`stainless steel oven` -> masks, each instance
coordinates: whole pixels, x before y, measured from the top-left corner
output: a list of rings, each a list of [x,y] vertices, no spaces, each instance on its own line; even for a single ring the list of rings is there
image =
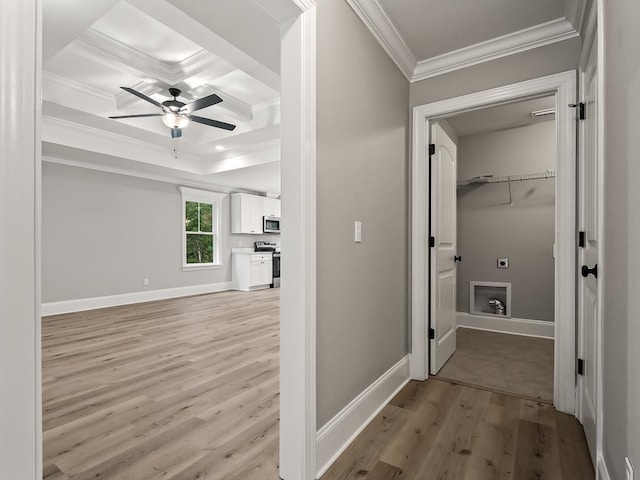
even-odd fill
[[[273,278],[271,286],[273,288],[280,288],[280,268],[281,252],[273,252]]]
[[[275,217],[263,216],[263,233],[280,233],[280,217]]]

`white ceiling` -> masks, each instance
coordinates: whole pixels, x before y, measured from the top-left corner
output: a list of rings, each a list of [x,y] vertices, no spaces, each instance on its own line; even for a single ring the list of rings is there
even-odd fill
[[[279,91],[280,27],[254,0],[209,0],[202,2],[175,0],[104,0],[78,3],[74,0],[45,0],[43,10],[44,33],[43,46],[43,141],[46,160],[77,164],[91,168],[106,169],[128,172],[137,172],[155,178],[161,177],[205,186],[279,194],[280,95]],[[197,111],[197,115],[234,124],[238,127],[232,132],[191,122],[180,139],[173,139],[159,117],[113,120],[109,116],[159,112],[158,107],[122,90],[122,86],[133,88],[160,102],[171,99],[167,88],[176,87],[182,90],[181,100],[187,102],[215,93],[223,99],[222,103]]]
[[[587,4],[592,0],[359,0],[346,0],[410,81],[416,81],[541,46],[580,36]]]
[[[555,107],[555,95],[545,97],[526,100],[466,112],[445,118],[459,137],[526,126],[542,122],[555,120],[555,115],[547,115],[534,118],[530,113]]]

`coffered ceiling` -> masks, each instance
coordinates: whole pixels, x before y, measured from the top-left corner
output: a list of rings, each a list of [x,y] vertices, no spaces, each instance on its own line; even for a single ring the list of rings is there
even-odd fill
[[[280,120],[279,25],[254,0],[209,0],[202,2],[183,0],[103,0],[88,2],[69,0],[44,0],[43,75],[43,154],[46,160],[123,173],[131,172],[152,178],[165,178],[190,184],[230,189],[279,193]],[[124,91],[119,87],[130,87],[159,102],[170,100],[169,86],[182,90],[180,101],[188,102],[216,93],[224,102],[198,111],[196,115],[237,125],[232,132],[192,122],[184,129],[182,138],[173,139],[160,117],[113,120],[109,116],[160,112],[158,107]]]

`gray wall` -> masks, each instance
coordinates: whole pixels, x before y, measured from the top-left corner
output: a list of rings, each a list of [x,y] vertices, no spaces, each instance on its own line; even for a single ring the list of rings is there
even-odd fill
[[[323,0],[318,3],[317,122],[317,416],[319,428],[381,375],[407,354],[407,230],[407,160],[409,83],[344,0]],[[363,221],[362,244],[354,243],[354,220]]]
[[[458,253],[464,258],[457,268],[457,307],[459,312],[469,312],[469,281],[511,282],[512,291],[511,317],[550,321],[554,320],[554,263],[552,255],[555,227],[555,179],[512,182],[513,206],[509,205],[508,183],[471,185],[458,189],[458,212],[457,221]],[[502,175],[524,173],[556,168],[556,137],[554,120],[523,127],[460,137],[458,143],[458,179],[464,179],[484,175]],[[510,269],[496,269],[497,257],[510,259]]]
[[[577,38],[538,48],[514,55],[484,63],[435,77],[412,83],[410,93],[410,105],[415,106],[492,88],[574,69],[578,66],[581,48],[581,38]]]
[[[230,206],[228,196],[223,202],[221,216],[221,255],[224,268],[183,272],[181,266],[181,196],[176,185],[133,177],[45,162],[43,166],[42,263],[42,302],[51,302],[111,295],[158,289],[231,281],[230,249],[240,245],[250,247],[257,240],[279,241],[278,235],[230,235]],[[149,286],[143,286],[143,278],[149,278]]]
[[[629,455],[634,465],[636,478],[640,473],[640,352],[638,345],[640,338],[640,256],[638,246],[640,235],[640,119],[637,114],[640,103],[640,58],[635,51],[640,43],[638,24],[640,17],[640,2],[625,0],[607,0],[604,4],[605,54],[605,216],[605,248],[602,266],[606,285],[604,293],[604,439],[604,454],[612,479],[624,479],[624,456]]]

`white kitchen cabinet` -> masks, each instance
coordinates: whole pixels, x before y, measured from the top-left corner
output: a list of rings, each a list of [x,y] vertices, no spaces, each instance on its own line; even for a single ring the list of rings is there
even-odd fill
[[[264,197],[263,200],[263,215],[269,217],[281,217],[281,202],[279,199],[269,198]]]
[[[263,234],[263,197],[240,193],[231,194],[231,233],[256,234]]]
[[[233,288],[239,290],[248,291],[269,288],[273,278],[273,262],[271,253],[234,253],[232,257],[232,276]]]

